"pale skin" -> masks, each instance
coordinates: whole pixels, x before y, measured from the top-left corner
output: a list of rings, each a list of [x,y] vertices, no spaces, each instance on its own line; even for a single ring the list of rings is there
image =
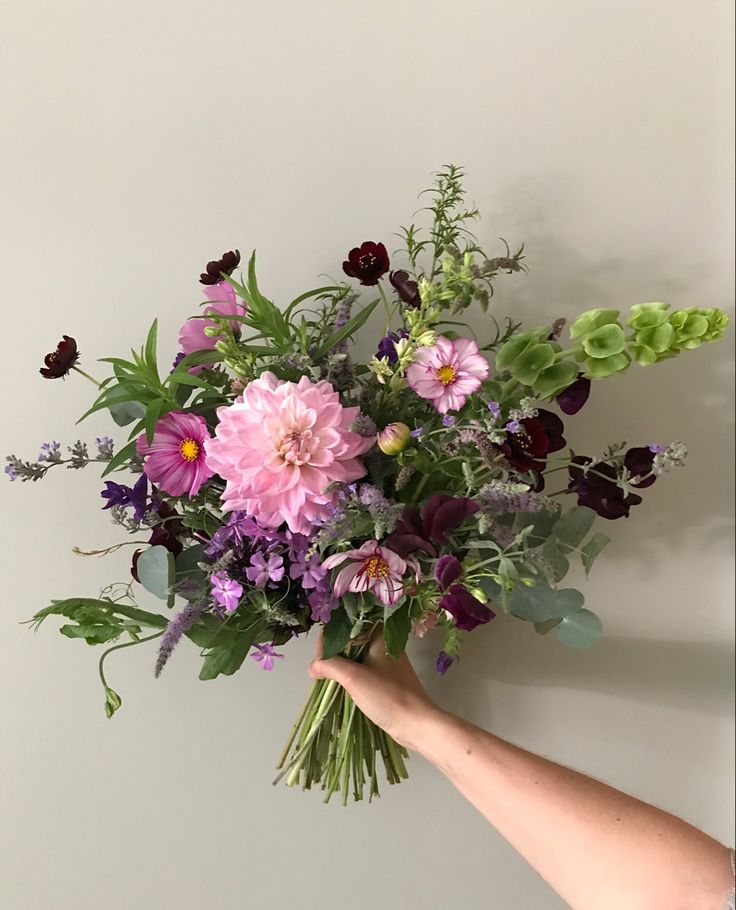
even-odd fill
[[[349,692],[361,710],[396,740],[433,763],[574,910],[723,910],[733,880],[728,851],[723,845],[682,820],[596,780],[521,749],[439,708],[430,700],[405,654],[398,662],[386,656],[381,635],[374,636],[362,665],[340,658],[313,661],[308,670],[312,677],[334,679]]]

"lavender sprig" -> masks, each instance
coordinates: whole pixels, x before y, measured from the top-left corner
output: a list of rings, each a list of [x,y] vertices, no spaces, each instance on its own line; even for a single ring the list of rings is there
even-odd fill
[[[190,603],[185,606],[182,611],[169,622],[160,643],[159,650],[154,670],[154,676],[158,678],[172,654],[174,649],[182,637],[198,620],[206,608],[206,600],[194,603]]]

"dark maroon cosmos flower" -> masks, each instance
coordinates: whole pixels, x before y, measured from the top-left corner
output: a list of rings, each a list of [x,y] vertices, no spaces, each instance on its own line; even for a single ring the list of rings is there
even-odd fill
[[[543,460],[547,455],[565,448],[566,441],[563,435],[564,427],[561,419],[551,412],[540,409],[537,416],[523,419],[518,432],[508,434],[505,441],[498,447],[512,467],[520,472],[534,471],[542,472],[546,466]]]
[[[454,618],[458,628],[465,631],[473,631],[478,625],[485,624],[497,615],[486,605],[473,596],[463,585],[453,584],[439,602],[440,608],[448,611]]]
[[[241,258],[239,251],[235,250],[224,253],[221,259],[208,262],[206,268],[205,272],[200,275],[200,283],[207,285],[215,285],[219,283],[223,280],[222,273],[230,274],[239,266]]]
[[[42,376],[49,379],[62,378],[66,376],[79,359],[79,354],[75,339],[64,334],[62,340],[58,343],[56,350],[46,355],[44,359],[45,366],[39,370]]]
[[[407,272],[403,270],[398,270],[390,272],[389,281],[396,291],[400,299],[410,307],[417,308],[421,305],[418,283],[412,280]]]
[[[589,397],[591,386],[591,380],[587,378],[581,373],[573,383],[557,395],[556,401],[561,410],[568,415],[573,415],[579,412],[586,403]]]
[[[368,286],[376,285],[380,279],[389,269],[389,256],[383,243],[376,243],[372,241],[366,241],[359,247],[354,248],[349,252],[347,260],[343,262],[343,271],[350,277],[358,279],[361,284]]]
[[[582,468],[592,463],[592,459],[586,456],[576,456],[569,465],[570,484],[569,489],[576,493],[578,498],[578,505],[593,509],[599,516],[611,520],[629,516],[631,507],[642,502],[642,498],[636,494],[627,492],[616,483],[617,473],[612,465],[605,463],[596,463],[594,469],[585,474]]]
[[[437,556],[439,547],[447,543],[447,534],[457,528],[480,508],[471,498],[453,497],[443,493],[436,493],[424,505],[421,510],[415,506],[407,506],[398,522],[395,531],[386,541],[385,545],[403,558],[416,550],[422,550],[432,556]]]

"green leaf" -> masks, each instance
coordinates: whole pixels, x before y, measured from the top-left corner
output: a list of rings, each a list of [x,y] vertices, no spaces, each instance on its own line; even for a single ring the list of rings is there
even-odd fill
[[[405,651],[411,627],[410,604],[408,601],[389,615],[384,624],[384,637],[386,653],[395,659],[399,658]]]
[[[162,411],[167,403],[162,399],[154,399],[147,405],[145,413],[145,422],[144,424],[147,442],[149,446],[153,441],[157,422]]]
[[[146,402],[153,396],[141,388],[137,389],[127,386],[117,385],[105,390],[90,408],[77,420],[76,424],[80,423],[93,413],[103,409],[108,408],[113,404],[136,401],[141,402]]]
[[[319,360],[337,345],[349,336],[358,331],[367,320],[377,305],[379,301],[378,299],[369,304],[360,311],[340,329],[330,335],[322,345],[317,350],[313,355],[313,360]]]
[[[187,575],[196,574],[201,572],[197,564],[204,561],[204,548],[202,544],[196,544],[183,550],[175,559],[175,575],[177,580]]]
[[[161,599],[168,600],[168,591],[173,581],[174,562],[173,555],[167,548],[160,545],[156,545],[144,550],[138,558],[136,569],[142,585],[151,593]]]
[[[577,548],[587,535],[596,520],[596,514],[591,508],[575,506],[563,514],[555,524],[551,532],[563,552],[567,549],[571,550]]]
[[[534,627],[536,632],[541,635],[546,635],[560,624],[563,620],[559,619],[551,619],[546,621],[534,623]]]
[[[514,522],[514,531],[517,533],[526,527],[531,526],[532,530],[531,534],[537,544],[539,544],[551,535],[552,529],[559,519],[559,511],[551,511],[543,510],[538,512],[520,512],[516,514]]]
[[[534,384],[542,371],[547,369],[555,363],[555,351],[550,343],[538,343],[528,347],[513,360],[509,367],[513,377],[517,381],[530,386]]]
[[[199,676],[199,680],[210,680],[215,678],[219,675],[233,675],[242,665],[253,643],[258,639],[262,628],[261,623],[256,623],[247,630],[240,632],[232,638],[228,644],[221,646],[213,647],[205,657]]]
[[[157,365],[157,319],[154,319],[147,336],[144,351],[144,362],[158,382],[159,380]]]
[[[174,381],[179,381],[179,374],[183,373],[188,375],[187,372],[191,367],[219,363],[224,360],[224,355],[219,351],[212,349],[205,349],[186,355],[179,363],[176,369],[172,372],[168,378],[169,382]]]
[[[62,625],[59,630],[61,634],[71,638],[83,638],[87,644],[93,645],[107,642],[115,639],[120,636],[122,629],[117,625],[112,625],[105,623],[87,623],[78,625]]]
[[[131,423],[135,420],[143,418],[145,414],[146,410],[145,406],[140,402],[136,400],[114,403],[108,406],[111,415],[113,420],[117,425],[122,427]]]
[[[124,463],[130,460],[136,452],[136,440],[134,439],[118,450],[115,454],[102,473],[103,478],[119,467]]]
[[[557,637],[566,646],[578,649],[584,649],[593,645],[602,636],[602,624],[597,615],[586,609],[582,609],[563,618],[556,630]]]
[[[574,339],[588,335],[603,326],[616,323],[620,314],[620,310],[599,308],[594,308],[583,313],[574,321],[570,327],[569,333],[571,338]]]
[[[597,557],[612,539],[603,533],[595,533],[581,550],[581,560],[587,577],[588,576]]]
[[[556,583],[560,582],[567,574],[569,570],[569,561],[561,550],[555,537],[551,537],[546,541],[541,550],[542,556],[547,562],[552,571],[553,579]]]
[[[508,601],[508,607],[511,613],[524,620],[535,622],[542,622],[567,616],[580,610],[584,602],[582,593],[574,589],[554,589],[544,582],[539,582],[533,587],[519,586],[515,588]]]
[[[116,614],[129,618],[143,626],[147,626],[152,628],[165,629],[169,621],[166,616],[142,610],[136,607],[115,603],[112,608]]]
[[[296,307],[303,302],[311,298],[338,292],[343,291],[343,286],[324,286],[301,294],[290,303],[284,312],[284,317],[287,321],[291,314]]]
[[[341,653],[348,644],[353,624],[343,606],[333,611],[328,622],[323,628],[323,652],[322,659],[328,659]]]

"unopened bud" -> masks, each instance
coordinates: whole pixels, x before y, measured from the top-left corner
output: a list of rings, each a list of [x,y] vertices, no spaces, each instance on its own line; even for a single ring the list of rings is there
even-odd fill
[[[411,432],[409,427],[405,423],[397,422],[388,425],[382,431],[378,433],[377,440],[378,446],[383,453],[389,455],[396,455],[405,450],[411,441]]]

